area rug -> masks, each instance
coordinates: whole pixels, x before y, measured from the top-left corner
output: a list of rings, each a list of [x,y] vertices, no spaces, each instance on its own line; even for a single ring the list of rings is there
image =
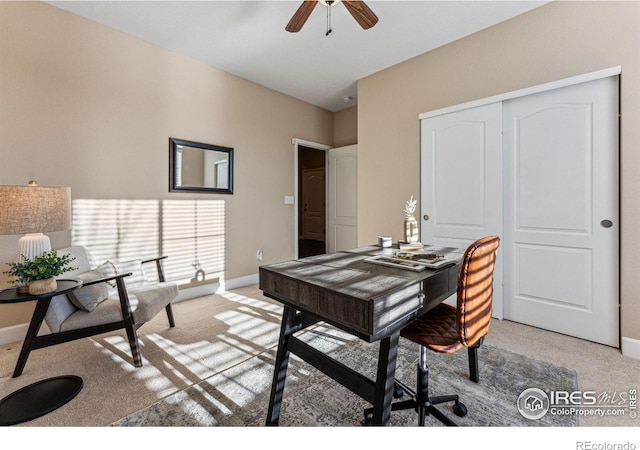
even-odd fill
[[[460,351],[450,356],[429,352],[430,382],[430,395],[458,394],[468,410],[467,417],[459,418],[453,414],[451,406],[443,405],[439,408],[461,426],[473,427],[520,426],[567,427],[579,425],[577,416],[555,416],[548,414],[537,420],[526,419],[517,409],[517,398],[527,388],[574,391],[578,388],[576,372],[566,368],[540,361],[487,344],[480,348],[480,382],[469,381],[467,351]],[[169,396],[112,424],[119,427],[146,426],[192,427],[199,426],[264,426],[275,358],[275,349],[271,349],[213,376],[198,384]],[[280,418],[280,426],[301,427],[319,426],[332,427],[353,427],[363,425],[363,411],[370,405],[303,361],[292,355],[289,366]],[[378,344],[370,344],[329,327],[319,326],[302,334],[301,339],[371,378],[374,376]],[[401,339],[396,378],[414,387],[418,349],[417,345]],[[417,426],[417,416],[413,410],[392,412],[391,426]],[[427,417],[427,425],[438,426],[442,424],[432,417]]]

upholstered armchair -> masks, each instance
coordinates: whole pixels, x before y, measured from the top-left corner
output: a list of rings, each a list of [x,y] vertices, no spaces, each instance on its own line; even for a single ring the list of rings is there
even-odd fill
[[[125,328],[131,350],[134,366],[139,367],[143,366],[136,330],[163,309],[166,310],[170,327],[175,327],[171,304],[178,294],[177,283],[166,282],[162,268],[162,261],[166,257],[117,263],[105,262],[97,266],[92,264],[87,250],[80,245],[57,250],[59,255],[69,254],[75,258],[71,265],[76,269],[59,277],[64,279],[77,278],[83,282],[82,287],[53,298],[45,315],[45,321],[51,333],[34,336],[27,336],[13,375],[15,377],[21,374],[31,351],[57,344]],[[159,282],[148,282],[145,267],[154,264]]]

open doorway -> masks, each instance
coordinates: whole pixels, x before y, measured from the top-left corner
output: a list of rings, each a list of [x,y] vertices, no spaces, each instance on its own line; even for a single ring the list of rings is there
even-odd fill
[[[326,253],[326,151],[298,145],[298,191],[297,195],[299,200],[298,205],[298,257],[301,258]]]

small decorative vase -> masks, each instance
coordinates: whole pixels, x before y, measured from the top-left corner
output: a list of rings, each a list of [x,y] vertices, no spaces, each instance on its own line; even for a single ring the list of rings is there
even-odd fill
[[[57,282],[55,278],[51,276],[51,278],[40,280],[33,280],[29,282],[29,294],[34,295],[38,295],[53,292],[57,289]]]
[[[414,216],[406,216],[404,220],[404,238],[405,242],[410,243],[414,243],[418,242],[418,225],[417,221]]]

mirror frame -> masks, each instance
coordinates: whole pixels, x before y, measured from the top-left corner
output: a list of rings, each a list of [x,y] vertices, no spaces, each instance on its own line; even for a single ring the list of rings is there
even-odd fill
[[[193,192],[210,193],[233,194],[233,156],[234,148],[196,142],[174,138],[169,138],[170,146],[169,144],[170,162],[169,167],[170,175],[169,192]],[[228,188],[219,188],[200,186],[179,186],[176,184],[177,180],[177,164],[176,166],[178,146],[191,147],[204,150],[208,150],[227,153],[228,159]]]

